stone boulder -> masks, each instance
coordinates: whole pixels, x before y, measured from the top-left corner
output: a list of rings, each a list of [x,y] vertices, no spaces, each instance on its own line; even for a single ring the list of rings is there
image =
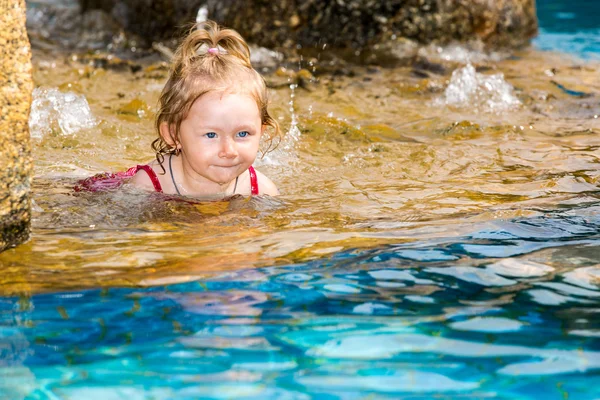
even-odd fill
[[[0,0],[0,80],[0,251],[26,240],[29,236],[30,210],[29,196],[32,166],[31,161],[28,122],[33,86],[31,67],[31,51],[25,27],[25,0]]]
[[[141,45],[150,46],[153,41],[167,40],[179,36],[184,28],[195,22],[199,8],[206,2],[204,0],[86,0],[79,0],[82,13],[99,9],[105,11],[127,31],[136,35],[138,40],[147,41]]]
[[[387,46],[395,41],[409,39],[424,44],[433,42],[444,44],[453,41],[470,41],[477,38],[491,48],[513,48],[526,45],[537,32],[537,20],[535,10],[535,0],[339,0],[332,1],[300,0],[244,1],[240,0],[79,0],[83,11],[99,8],[111,13],[127,30],[151,41],[173,38],[181,28],[195,20],[199,7],[206,8],[208,18],[239,31],[249,42],[275,49],[315,48],[344,49],[353,51],[368,51],[383,44]]]

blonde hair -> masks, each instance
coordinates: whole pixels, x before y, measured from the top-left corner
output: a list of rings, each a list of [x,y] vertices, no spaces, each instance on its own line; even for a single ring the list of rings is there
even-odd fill
[[[152,147],[156,154],[156,158],[164,172],[163,162],[165,154],[177,154],[176,148],[165,141],[160,132],[161,124],[167,123],[173,144],[179,142],[180,126],[195,101],[204,94],[213,91],[231,91],[247,93],[254,98],[258,106],[262,124],[273,128],[265,130],[267,148],[262,152],[265,154],[274,148],[273,143],[274,139],[281,139],[281,131],[278,123],[268,113],[268,93],[264,79],[251,65],[249,48],[244,39],[235,30],[222,28],[212,21],[207,21],[194,27],[179,46],[174,55],[169,77],[159,97],[159,110],[156,116],[155,127],[158,133],[158,138],[152,142]]]

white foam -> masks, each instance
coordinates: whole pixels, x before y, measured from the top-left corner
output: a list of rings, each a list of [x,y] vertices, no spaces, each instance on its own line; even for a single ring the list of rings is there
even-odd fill
[[[518,107],[521,103],[513,93],[513,88],[509,83],[505,81],[503,74],[485,75],[476,72],[475,68],[470,63],[464,67],[458,69],[453,72],[450,82],[441,98],[435,101],[444,105],[461,108],[467,108],[490,112],[500,112],[510,110]]]
[[[64,135],[72,135],[83,129],[92,128],[98,124],[91,111],[85,96],[70,92],[61,92],[56,88],[36,88],[33,92],[33,98],[29,122],[30,133],[32,138],[41,138],[55,131],[59,131]]]
[[[250,49],[250,60],[252,64],[256,68],[273,68],[280,64],[283,60],[283,54],[263,47],[251,46]]]
[[[208,20],[209,19],[208,14],[208,7],[205,5],[204,5],[200,7],[197,13],[196,19],[196,23],[199,24],[200,24]]]

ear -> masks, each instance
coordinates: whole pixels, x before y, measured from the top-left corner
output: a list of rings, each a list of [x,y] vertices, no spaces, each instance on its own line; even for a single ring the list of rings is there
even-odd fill
[[[165,143],[174,148],[175,148],[180,145],[179,144],[176,139],[175,135],[175,131],[174,127],[165,122],[163,122],[162,124],[161,122],[159,129],[161,138],[163,139]]]

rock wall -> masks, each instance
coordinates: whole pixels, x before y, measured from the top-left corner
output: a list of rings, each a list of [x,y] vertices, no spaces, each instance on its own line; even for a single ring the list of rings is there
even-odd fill
[[[26,240],[29,236],[30,210],[29,194],[32,170],[28,123],[33,85],[31,70],[31,51],[25,27],[25,0],[0,0],[0,251]]]
[[[368,50],[375,46],[402,38],[414,40],[421,43],[437,42],[443,44],[454,40],[461,41],[479,39],[492,48],[512,48],[524,45],[537,33],[537,20],[534,0],[343,0],[329,1],[307,0],[262,0],[252,1],[230,0],[165,0],[150,2],[146,0],[79,0],[83,11],[99,8],[111,13],[127,30],[151,41],[172,38],[181,27],[194,21],[199,6],[207,7],[209,18],[239,31],[248,41],[265,47],[276,48],[312,47],[327,44],[330,48],[360,50]]]
[[[235,0],[208,0],[207,4],[210,17],[226,25],[235,27],[240,33],[266,47],[273,47],[287,42],[291,45],[313,46],[325,43],[334,48],[350,48],[358,50],[368,50],[373,46],[400,38],[411,39],[421,43],[437,42],[443,44],[454,40],[461,41],[479,39],[491,47],[517,47],[526,44],[537,32],[537,20],[535,12],[535,0],[368,0],[324,1],[300,0],[282,0],[271,2],[256,2],[249,8],[246,3]]]

